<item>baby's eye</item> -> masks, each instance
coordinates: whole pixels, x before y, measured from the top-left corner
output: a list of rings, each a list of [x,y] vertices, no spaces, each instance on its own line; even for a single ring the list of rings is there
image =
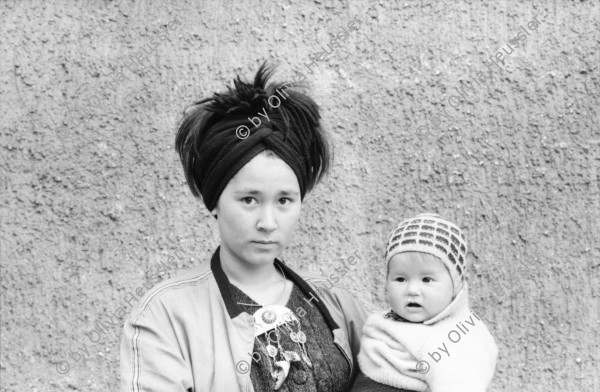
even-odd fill
[[[428,283],[432,282],[433,280],[432,278],[428,277],[424,277],[423,280],[423,282]]]
[[[399,282],[404,282],[405,280],[405,278],[401,277],[396,278],[396,281]]]

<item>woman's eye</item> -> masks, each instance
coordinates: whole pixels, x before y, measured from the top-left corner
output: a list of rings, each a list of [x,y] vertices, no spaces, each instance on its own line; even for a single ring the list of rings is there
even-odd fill
[[[282,205],[290,204],[292,201],[291,199],[287,198],[281,198],[280,200],[279,198],[279,203]]]
[[[253,203],[254,199],[255,198],[249,197],[245,197],[240,200],[245,204],[249,205]]]

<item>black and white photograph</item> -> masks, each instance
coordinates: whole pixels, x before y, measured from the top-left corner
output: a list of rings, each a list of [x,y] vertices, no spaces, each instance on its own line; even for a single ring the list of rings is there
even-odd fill
[[[242,392],[547,392],[600,391],[600,0],[281,0],[99,0],[0,1],[0,148],[0,391]]]

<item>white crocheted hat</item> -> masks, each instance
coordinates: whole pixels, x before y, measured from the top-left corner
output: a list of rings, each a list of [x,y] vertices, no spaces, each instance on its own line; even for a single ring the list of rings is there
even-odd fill
[[[390,236],[387,244],[386,259],[386,270],[392,257],[397,254],[405,252],[420,252],[433,255],[441,259],[446,266],[452,279],[454,292],[454,297],[459,292],[466,277],[467,262],[466,257],[468,248],[465,237],[459,227],[436,214],[430,213],[424,213],[401,222],[394,230]]]

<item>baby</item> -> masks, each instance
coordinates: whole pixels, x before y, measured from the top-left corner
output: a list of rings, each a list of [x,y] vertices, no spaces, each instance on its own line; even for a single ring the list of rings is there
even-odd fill
[[[434,214],[422,214],[400,223],[392,233],[387,245],[386,262],[387,273],[386,288],[391,311],[371,315],[365,323],[358,360],[362,374],[358,375],[352,391],[389,391],[401,389],[412,391],[457,392],[485,391],[493,376],[498,350],[493,338],[481,319],[469,309],[466,276],[467,259],[467,245],[464,235],[458,227]]]

